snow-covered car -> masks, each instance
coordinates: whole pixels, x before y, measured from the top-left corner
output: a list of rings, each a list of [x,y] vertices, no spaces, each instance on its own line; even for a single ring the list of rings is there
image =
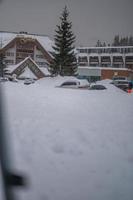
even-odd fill
[[[4,82],[8,81],[8,78],[6,77],[0,77],[0,82]]]
[[[107,89],[104,85],[96,84],[91,86],[90,85],[90,90],[103,90]]]
[[[123,76],[115,76],[111,79],[114,81],[119,80],[127,80],[127,77]]]
[[[28,85],[34,83],[35,81],[35,80],[31,78],[27,78],[26,80],[25,78],[24,84]]]
[[[8,78],[8,80],[14,82],[18,82],[18,79],[16,77],[9,75]]]
[[[87,80],[69,80],[64,82],[59,86],[65,88],[69,88],[82,89],[82,88],[87,89],[89,88],[89,84]]]
[[[125,80],[116,80],[114,83],[115,86],[125,91],[127,91],[127,90],[129,86],[129,81]]]
[[[122,76],[114,76],[112,79],[112,80],[111,84],[115,84],[114,85],[119,81],[128,81],[128,77]]]

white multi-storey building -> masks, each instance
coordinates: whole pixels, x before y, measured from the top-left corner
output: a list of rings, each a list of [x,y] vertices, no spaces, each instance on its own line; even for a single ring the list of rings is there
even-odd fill
[[[126,76],[132,76],[133,70],[133,46],[119,46],[111,47],[113,46],[110,46],[106,47],[78,47],[77,50],[77,57],[79,68],[79,74],[83,76],[89,76],[95,79],[95,78],[98,79],[111,78],[116,74]]]

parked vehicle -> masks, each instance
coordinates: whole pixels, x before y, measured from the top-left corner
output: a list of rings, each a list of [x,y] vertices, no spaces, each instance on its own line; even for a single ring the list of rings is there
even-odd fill
[[[127,91],[127,90],[129,86],[129,81],[125,80],[116,80],[114,83],[115,86],[125,91]]]
[[[129,81],[128,89],[126,90],[128,93],[132,93],[133,91],[133,81],[131,81],[133,80]]]
[[[128,78],[124,76],[115,76],[111,79],[114,81],[121,80],[128,80]]]
[[[112,79],[112,80],[111,84],[115,84],[119,81],[128,81],[128,77],[122,76],[114,76]]]
[[[4,82],[8,81],[8,78],[6,77],[0,77],[0,82]]]
[[[90,85],[90,90],[103,90],[108,89],[103,85],[96,84],[91,86]]]
[[[26,78],[24,82],[24,84],[28,85],[34,83],[36,81],[34,79],[30,78]]]
[[[8,77],[9,81],[14,82],[18,82],[18,79],[11,76]]]
[[[83,88],[84,89],[88,89],[89,88],[89,84],[87,80],[69,80],[64,82],[59,86],[65,88],[69,88],[82,89]]]
[[[133,81],[129,81],[128,89],[133,89]]]

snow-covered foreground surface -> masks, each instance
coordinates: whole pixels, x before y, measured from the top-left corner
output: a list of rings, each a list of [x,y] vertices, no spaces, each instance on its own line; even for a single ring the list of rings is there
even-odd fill
[[[46,78],[30,85],[25,85],[22,83],[4,83],[4,88],[5,92],[11,142],[13,146],[14,159],[15,168],[26,175],[28,179],[28,187],[17,191],[18,200],[133,200],[133,94],[128,94],[116,88],[112,85],[103,80],[108,89],[104,91],[96,91],[56,88],[55,86],[62,82],[63,78]]]

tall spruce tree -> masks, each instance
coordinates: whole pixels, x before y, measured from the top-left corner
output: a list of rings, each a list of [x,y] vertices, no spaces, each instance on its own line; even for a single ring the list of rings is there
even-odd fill
[[[69,13],[66,6],[65,7],[61,15],[60,20],[61,20],[60,25],[57,25],[57,29],[55,31],[55,36],[54,40],[55,44],[53,47],[54,51],[53,56],[53,62],[50,66],[49,71],[50,71],[52,75],[57,75],[68,76],[75,75],[77,70],[77,64],[75,55],[74,50],[75,46],[74,48],[75,37],[72,31],[72,22],[69,21]]]
[[[119,35],[116,35],[114,38],[112,46],[120,46],[120,39]]]
[[[133,46],[133,36],[130,36],[129,39],[128,44],[129,46]]]
[[[96,47],[101,47],[102,45],[101,41],[99,39],[96,44]]]
[[[0,53],[0,76],[3,77],[5,76],[7,72],[7,68],[5,62],[5,55],[2,53]]]
[[[129,36],[123,37],[119,37],[119,35],[117,35],[114,37],[113,44],[111,45],[116,46],[132,46],[133,44],[133,36],[127,37]]]

